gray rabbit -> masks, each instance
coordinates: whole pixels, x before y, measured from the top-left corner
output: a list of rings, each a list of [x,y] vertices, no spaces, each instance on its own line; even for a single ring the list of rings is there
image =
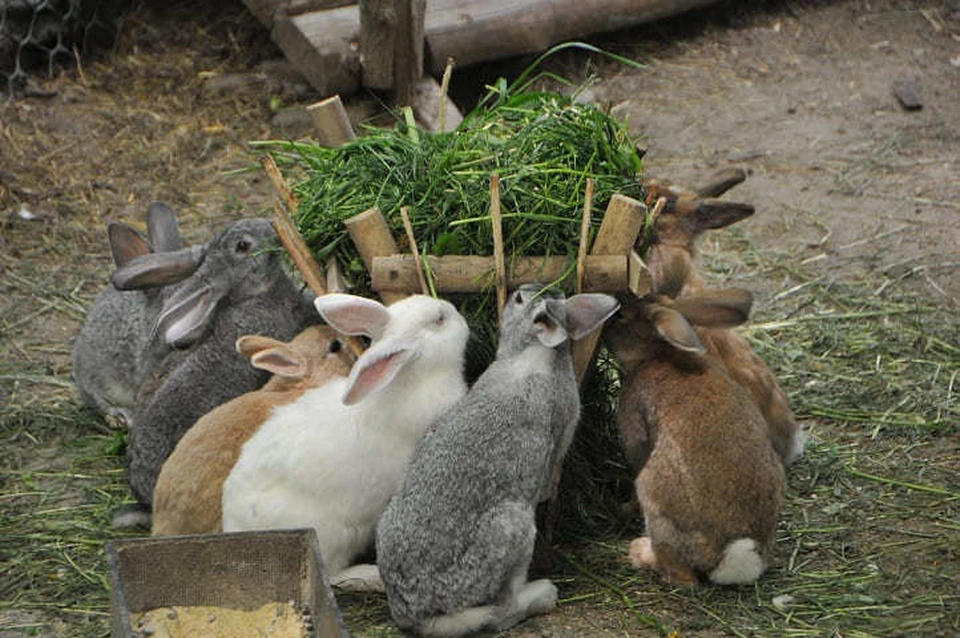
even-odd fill
[[[563,458],[579,418],[580,404],[569,343],[596,328],[616,311],[619,302],[607,295],[581,294],[565,300],[545,294],[538,286],[523,286],[509,298],[503,314],[498,356],[465,397],[439,421],[417,449],[400,493],[392,499],[378,526],[377,545],[378,564],[393,617],[400,627],[431,636],[459,636],[482,630],[503,630],[531,615],[549,612],[556,604],[557,589],[549,580],[526,581],[536,533],[534,514],[536,504],[549,496],[554,468]]]
[[[108,420],[121,427],[130,427],[139,386],[160,359],[147,357],[147,346],[166,291],[164,283],[172,284],[187,277],[196,270],[196,261],[187,250],[180,260],[167,259],[164,266],[155,268],[151,276],[156,285],[139,290],[122,291],[110,284],[99,295],[90,309],[72,350],[72,372],[75,385],[82,401],[101,412]],[[111,223],[107,228],[110,247],[115,266],[122,267],[133,260],[155,253],[169,253],[183,248],[175,212],[161,202],[152,202],[147,209],[147,239],[123,223]]]
[[[156,253],[134,258],[114,271],[113,284],[120,290],[155,285],[158,272],[162,272],[172,263],[187,258],[194,258],[196,271],[167,294],[150,332],[151,337],[146,347],[148,357],[161,357],[161,361],[139,387],[127,449],[129,483],[143,510],[150,504],[156,479],[163,464],[184,432],[208,411],[234,397],[261,387],[268,375],[249,366],[234,350],[234,343],[243,334],[262,334],[281,340],[289,340],[308,325],[321,322],[309,298],[298,291],[281,266],[276,233],[265,218],[241,219],[218,234],[199,250],[188,249],[167,253]]]

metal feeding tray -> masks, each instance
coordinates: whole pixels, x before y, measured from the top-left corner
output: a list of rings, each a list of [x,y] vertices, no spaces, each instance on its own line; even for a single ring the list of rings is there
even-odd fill
[[[108,542],[105,548],[111,588],[111,628],[113,638],[130,638],[143,636],[132,627],[132,616],[148,610],[169,607],[217,607],[229,609],[253,610],[270,603],[292,602],[301,609],[307,609],[313,625],[312,636],[319,638],[349,638],[328,579],[324,572],[316,536],[312,529],[295,530],[207,534],[119,540]]]

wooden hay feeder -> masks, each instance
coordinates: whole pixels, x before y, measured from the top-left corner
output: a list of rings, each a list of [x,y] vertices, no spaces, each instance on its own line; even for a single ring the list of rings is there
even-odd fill
[[[250,611],[271,603],[293,602],[296,606],[308,608],[314,629],[309,635],[324,638],[349,638],[327,577],[324,572],[315,531],[300,530],[227,533],[117,540],[106,543],[106,553],[111,589],[111,635],[115,638],[139,637],[144,634],[134,630],[132,623],[137,614],[154,609],[170,607],[210,607]]]

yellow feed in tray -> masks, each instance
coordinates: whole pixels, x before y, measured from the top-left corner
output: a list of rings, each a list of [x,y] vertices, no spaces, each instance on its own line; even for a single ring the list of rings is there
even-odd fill
[[[305,617],[292,602],[279,603],[272,602],[252,611],[245,611],[220,607],[198,606],[178,606],[157,608],[136,614],[132,617],[134,635],[152,638],[308,638],[309,634],[305,625]]]

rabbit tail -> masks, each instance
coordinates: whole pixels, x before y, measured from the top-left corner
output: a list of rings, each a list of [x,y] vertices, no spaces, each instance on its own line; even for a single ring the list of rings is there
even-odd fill
[[[757,544],[754,539],[743,537],[730,542],[724,550],[720,563],[709,575],[709,580],[715,584],[724,585],[747,584],[756,581],[765,569],[765,562],[759,552]]]
[[[472,634],[485,630],[503,631],[514,626],[530,616],[549,613],[555,608],[558,596],[557,588],[549,579],[543,579],[531,582],[526,581],[526,568],[522,567],[515,575],[510,587],[510,598],[505,605],[491,605],[469,608],[449,614],[431,617],[420,623],[418,629],[421,634],[430,638],[453,638]]]

